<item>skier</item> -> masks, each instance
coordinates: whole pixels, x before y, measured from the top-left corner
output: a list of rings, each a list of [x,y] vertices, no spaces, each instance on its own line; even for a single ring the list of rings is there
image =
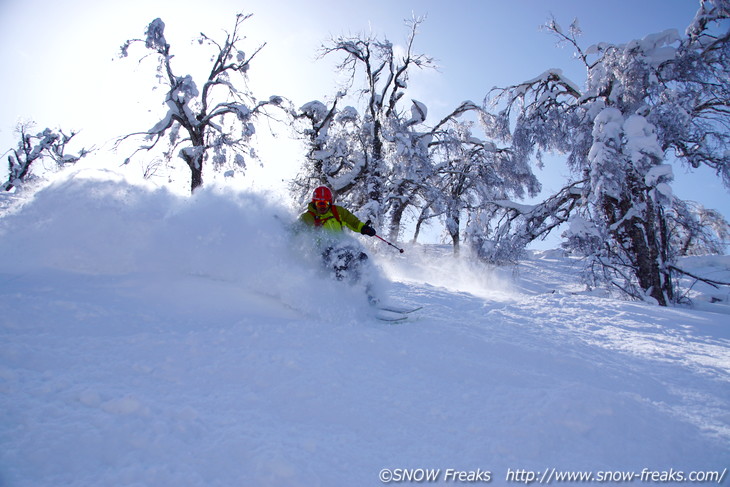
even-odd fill
[[[322,262],[326,269],[332,269],[335,279],[342,281],[346,279],[353,284],[359,282],[368,257],[353,241],[344,238],[344,227],[367,236],[377,236],[374,228],[370,226],[370,220],[364,223],[344,207],[334,204],[332,191],[325,185],[316,188],[306,211],[298,218],[302,225],[312,228],[317,234],[316,242],[321,252]],[[370,269],[365,280],[365,289],[368,301],[377,310],[376,317],[382,321],[396,322],[406,320],[408,314],[421,309],[421,307],[411,308],[383,303],[375,291],[377,274]],[[393,244],[385,242],[397,249]],[[403,249],[398,249],[402,253]]]
[[[319,186],[314,191],[312,200],[309,204],[307,211],[300,216],[300,221],[307,225],[325,233],[317,239],[322,248],[322,257],[324,265],[328,268],[332,269],[337,280],[343,280],[347,278],[355,283],[360,277],[360,268],[369,257],[353,245],[348,243],[343,243],[342,237],[345,227],[355,232],[372,237],[376,235],[375,229],[371,227],[369,221],[364,223],[348,210],[341,206],[335,205],[332,191],[327,186]]]

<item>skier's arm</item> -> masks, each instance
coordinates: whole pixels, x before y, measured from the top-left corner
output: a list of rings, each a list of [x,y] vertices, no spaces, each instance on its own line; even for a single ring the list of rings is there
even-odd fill
[[[375,230],[367,224],[361,221],[353,214],[348,210],[344,208],[338,206],[338,212],[340,216],[341,221],[349,228],[353,231],[359,233],[370,236],[375,236]]]
[[[337,211],[341,222],[354,232],[360,233],[362,228],[365,224],[361,221],[353,214],[345,208],[337,205]]]

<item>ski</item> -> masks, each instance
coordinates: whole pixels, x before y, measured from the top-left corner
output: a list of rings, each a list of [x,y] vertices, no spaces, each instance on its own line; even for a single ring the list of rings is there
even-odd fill
[[[376,318],[382,321],[391,322],[400,322],[408,320],[410,314],[423,308],[423,306],[415,307],[406,307],[394,305],[374,305],[375,313]]]
[[[400,313],[388,310],[382,309],[376,309],[375,316],[378,320],[391,323],[400,322],[407,320],[408,318],[407,314]]]
[[[378,306],[379,310],[385,311],[402,314],[409,314],[419,310],[423,309],[423,306],[414,307],[408,308],[410,307],[404,307],[385,305],[387,306]]]

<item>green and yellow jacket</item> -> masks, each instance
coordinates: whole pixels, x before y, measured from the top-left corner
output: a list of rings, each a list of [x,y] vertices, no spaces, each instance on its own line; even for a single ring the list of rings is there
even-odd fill
[[[300,221],[310,226],[317,228],[321,228],[333,233],[341,233],[345,226],[354,232],[360,233],[365,224],[347,209],[338,205],[331,205],[329,211],[324,214],[319,214],[312,203],[310,203],[307,211],[300,216]]]

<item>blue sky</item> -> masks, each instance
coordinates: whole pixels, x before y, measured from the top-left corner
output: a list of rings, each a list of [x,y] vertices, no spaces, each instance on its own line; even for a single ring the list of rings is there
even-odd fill
[[[19,119],[34,119],[40,128],[47,126],[83,130],[78,138],[87,145],[151,126],[159,106],[159,94],[151,93],[151,76],[133,59],[113,60],[121,44],[128,38],[141,37],[148,22],[159,16],[167,23],[166,35],[182,63],[189,52],[196,52],[191,40],[201,31],[215,38],[232,25],[236,11],[255,14],[246,24],[248,50],[267,42],[251,68],[251,86],[261,98],[274,94],[287,96],[299,105],[314,99],[323,99],[335,93],[334,60],[316,60],[316,49],[330,36],[371,32],[399,44],[408,33],[403,20],[414,16],[427,16],[417,36],[416,49],[435,58],[440,70],[413,74],[409,96],[427,104],[431,121],[468,98],[479,103],[491,87],[512,84],[534,77],[549,68],[560,68],[580,86],[584,72],[568,47],[556,47],[554,38],[539,28],[552,16],[565,27],[576,17],[584,33],[581,42],[584,47],[597,42],[625,42],[673,27],[682,33],[699,6],[696,0],[614,0],[610,2],[587,0],[438,0],[372,0],[367,2],[276,0],[210,0],[206,2],[186,0],[129,0],[123,3],[79,0],[0,0],[0,59],[5,71],[0,80],[0,150],[14,146],[13,130]],[[684,180],[683,170],[678,172],[674,190],[682,197],[698,199],[695,189],[702,188],[700,202],[730,214],[730,195],[707,170]],[[551,174],[544,174],[546,188],[560,184]]]

